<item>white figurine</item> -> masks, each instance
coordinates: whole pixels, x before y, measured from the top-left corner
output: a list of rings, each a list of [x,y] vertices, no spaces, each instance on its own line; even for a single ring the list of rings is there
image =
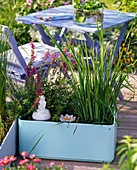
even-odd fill
[[[44,95],[43,94],[40,98],[38,109],[37,108],[36,112],[33,112],[32,117],[33,119],[38,120],[46,120],[50,119],[51,116],[49,110],[44,107],[46,107],[46,103]]]

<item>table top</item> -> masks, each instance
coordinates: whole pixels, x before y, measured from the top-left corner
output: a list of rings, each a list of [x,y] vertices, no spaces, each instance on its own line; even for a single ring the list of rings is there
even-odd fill
[[[49,21],[43,21],[35,17],[37,16],[37,15],[42,17],[46,15],[46,14],[51,15],[49,14],[53,15],[53,13],[59,14],[73,15],[73,6],[71,5],[65,5],[67,6],[63,6],[52,8],[45,10],[37,12],[30,14],[27,15],[22,17],[16,18],[17,21],[22,21],[26,24],[40,24],[53,26],[58,27],[63,27],[69,29],[74,29],[78,31],[79,32],[90,32],[94,33],[97,32],[97,26],[89,26],[87,27],[79,26],[73,23],[73,19],[72,18],[70,19],[57,20]],[[135,13],[131,13],[125,12],[127,13],[121,13],[120,11],[110,10],[106,10],[106,9],[103,11],[104,15],[103,24],[103,28],[104,30],[110,28],[124,23],[135,19],[136,18],[136,14]]]

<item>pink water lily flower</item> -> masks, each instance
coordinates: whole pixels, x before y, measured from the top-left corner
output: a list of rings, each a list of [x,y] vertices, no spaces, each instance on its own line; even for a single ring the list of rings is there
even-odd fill
[[[69,122],[76,121],[74,120],[77,118],[72,115],[70,115],[66,114],[65,116],[61,115],[60,117],[60,121],[63,122]]]

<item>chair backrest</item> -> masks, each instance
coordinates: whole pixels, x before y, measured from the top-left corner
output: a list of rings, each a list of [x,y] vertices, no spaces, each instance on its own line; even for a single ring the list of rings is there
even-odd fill
[[[19,62],[20,65],[25,73],[26,73],[26,67],[27,65],[23,57],[18,48],[17,43],[15,39],[12,35],[12,33],[8,26],[7,26],[1,25],[3,26],[0,26],[1,27],[3,28],[1,29],[3,34],[4,34],[3,39],[3,41],[7,41],[9,43],[10,47],[13,51],[13,52],[17,58]]]

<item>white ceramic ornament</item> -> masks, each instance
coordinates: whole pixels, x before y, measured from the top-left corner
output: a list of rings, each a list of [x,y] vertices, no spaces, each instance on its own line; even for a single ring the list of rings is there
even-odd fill
[[[40,98],[38,109],[34,112],[33,111],[32,117],[33,119],[38,120],[46,120],[50,119],[51,116],[49,110],[44,107],[46,107],[46,103],[44,95],[43,94]]]

